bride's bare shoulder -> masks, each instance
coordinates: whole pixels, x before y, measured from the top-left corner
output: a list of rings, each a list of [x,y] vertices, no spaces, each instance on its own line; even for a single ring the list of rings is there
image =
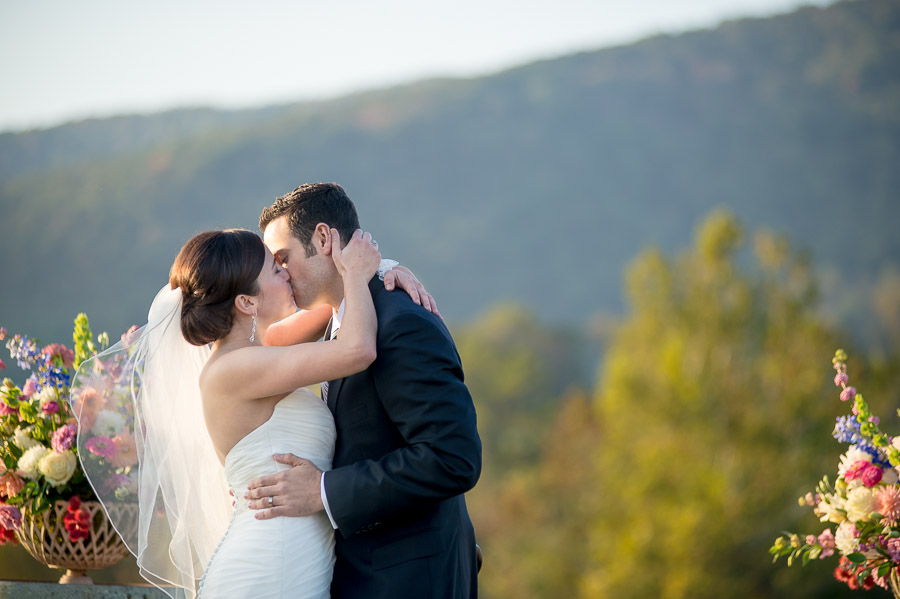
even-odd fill
[[[214,349],[202,369],[199,376],[199,384],[201,392],[204,396],[221,396],[222,392],[232,387],[237,380],[246,374],[246,369],[240,368],[241,362],[247,358],[247,352],[251,352],[256,347],[245,347],[234,349]]]

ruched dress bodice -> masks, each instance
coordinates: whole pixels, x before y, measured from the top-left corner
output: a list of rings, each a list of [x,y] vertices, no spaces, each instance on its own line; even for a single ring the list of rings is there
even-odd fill
[[[274,453],[289,453],[310,460],[322,471],[330,470],[335,441],[335,429],[331,412],[316,394],[306,389],[299,389],[277,403],[271,418],[242,439],[229,451],[225,461],[225,476],[235,497],[235,511],[227,531],[211,559],[200,584],[200,596],[206,599],[231,598],[291,598],[328,599],[334,563],[334,531],[324,512],[305,517],[280,517],[257,521],[243,497],[251,480],[289,468],[273,460]]]

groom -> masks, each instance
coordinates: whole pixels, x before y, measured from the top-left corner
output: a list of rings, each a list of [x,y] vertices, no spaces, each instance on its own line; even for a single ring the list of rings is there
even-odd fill
[[[328,383],[326,400],[335,418],[337,439],[332,471],[323,474],[309,462],[289,454],[275,459],[293,467],[250,483],[250,507],[261,510],[258,517],[301,516],[325,510],[336,531],[336,562],[331,591],[332,598],[477,598],[476,541],[463,494],[474,487],[481,472],[481,446],[473,403],[463,380],[462,366],[451,336],[439,318],[416,304],[404,293],[389,293],[376,275],[369,284],[378,319],[377,359],[366,371]],[[343,285],[330,257],[330,227],[338,229],[342,240],[348,240],[359,225],[355,207],[339,184],[305,184],[278,199],[261,213],[260,224],[266,245],[289,272],[297,305],[305,309],[324,302],[332,306],[334,316],[325,335],[328,340],[339,330],[343,309]]]

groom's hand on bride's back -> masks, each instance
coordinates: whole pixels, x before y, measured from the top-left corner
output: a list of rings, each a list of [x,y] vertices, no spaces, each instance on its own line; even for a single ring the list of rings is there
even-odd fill
[[[250,509],[257,510],[256,519],[267,519],[280,516],[300,517],[316,513],[324,509],[321,498],[320,483],[322,472],[309,461],[291,454],[277,454],[273,457],[277,462],[288,465],[289,469],[253,480],[248,486],[248,490],[244,497],[248,502]]]

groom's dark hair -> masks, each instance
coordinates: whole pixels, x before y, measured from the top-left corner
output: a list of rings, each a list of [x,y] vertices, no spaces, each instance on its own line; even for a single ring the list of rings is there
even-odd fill
[[[308,183],[299,186],[289,193],[277,198],[273,204],[262,211],[259,221],[259,229],[264,232],[269,223],[276,219],[286,215],[292,235],[298,239],[305,248],[307,257],[312,257],[316,252],[311,239],[317,223],[324,223],[338,230],[345,244],[359,227],[358,216],[354,205],[342,187],[335,183]]]

